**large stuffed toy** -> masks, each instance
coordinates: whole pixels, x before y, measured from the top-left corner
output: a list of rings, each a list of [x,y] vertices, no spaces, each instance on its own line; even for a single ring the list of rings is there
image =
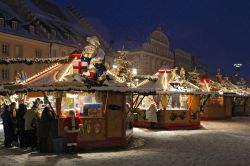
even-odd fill
[[[75,112],[73,111],[69,111],[69,117],[66,118],[64,122],[64,127],[65,125],[64,129],[66,134],[66,140],[67,144],[66,144],[68,148],[73,149],[77,146],[78,143],[77,142],[78,134],[80,130],[80,127],[79,127],[81,123],[80,119],[77,117],[75,117]]]
[[[87,44],[87,47],[86,45],[83,51],[81,56],[82,68],[82,73],[87,71],[89,65],[92,58],[96,56],[97,53],[100,46],[100,43],[97,37],[95,36],[91,37],[87,37],[88,46]]]
[[[92,58],[88,67],[88,72],[83,73],[83,74],[87,80],[94,81],[99,84],[101,84],[105,81],[106,77],[106,68],[104,62],[104,58],[105,54],[103,50],[100,48],[99,48],[96,56]]]

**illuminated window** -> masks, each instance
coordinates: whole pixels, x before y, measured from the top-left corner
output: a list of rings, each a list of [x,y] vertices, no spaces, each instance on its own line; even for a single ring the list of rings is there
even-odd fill
[[[9,80],[9,70],[7,69],[2,69],[2,80]]]
[[[16,21],[12,21],[12,28],[14,29],[18,29],[18,22]]]
[[[62,55],[60,56],[65,57],[66,55],[66,51],[62,51]]]
[[[37,48],[35,50],[35,58],[41,58],[42,56],[42,50]]]
[[[67,33],[66,31],[65,36],[68,41],[70,38],[70,36],[68,32]]]
[[[57,56],[57,50],[53,49],[52,52],[52,56],[55,57]]]
[[[0,18],[0,27],[4,27],[4,18]]]
[[[57,34],[56,30],[52,30],[52,34],[55,38],[57,35]]]
[[[3,43],[2,46],[2,56],[9,56],[9,44],[5,43]]]
[[[35,31],[35,27],[32,25],[30,25],[29,28],[29,32],[34,33]]]
[[[15,57],[22,57],[22,47],[20,46],[16,46],[15,49]]]

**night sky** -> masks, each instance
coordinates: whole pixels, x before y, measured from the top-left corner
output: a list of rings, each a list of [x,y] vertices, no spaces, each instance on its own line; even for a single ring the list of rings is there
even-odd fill
[[[234,71],[233,63],[238,62],[243,64],[241,71],[243,75],[250,81],[250,49],[249,45],[250,41],[250,1],[248,0],[162,0],[74,0],[53,0],[54,2],[63,4],[64,6],[71,4],[77,8],[84,17],[90,20],[96,28],[108,41],[113,40],[117,43],[123,43],[128,38],[140,44],[145,41],[150,33],[159,25],[168,36],[171,48],[181,48],[191,53],[204,63],[208,65],[210,71],[215,72],[217,68],[222,68],[222,75],[232,75]]]

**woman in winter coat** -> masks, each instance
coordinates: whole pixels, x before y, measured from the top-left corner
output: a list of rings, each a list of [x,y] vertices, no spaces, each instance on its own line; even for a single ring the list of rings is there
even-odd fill
[[[35,126],[37,122],[36,122],[38,117],[39,119],[39,114],[38,109],[39,103],[35,102],[31,109],[27,110],[25,114],[24,113],[25,127],[25,138],[27,141],[27,146],[34,148],[37,146],[37,141],[36,126]]]
[[[151,103],[150,107],[146,110],[146,118],[148,121],[149,123],[150,121],[150,128],[154,128],[155,124],[157,121],[157,108],[155,103]]]
[[[25,137],[25,123],[24,116],[27,110],[27,108],[25,104],[21,104],[20,103],[19,108],[17,112],[17,121],[18,135],[20,144],[20,148],[26,148],[27,146],[27,145]]]
[[[9,105],[10,106],[5,106],[4,112],[1,115],[1,116],[3,120],[4,131],[5,137],[5,142],[4,140],[5,147],[9,148],[13,146],[11,145],[16,145],[18,141],[17,132],[17,122],[16,113],[17,115],[16,108],[16,103],[14,102]]]
[[[45,107],[42,113],[39,123],[39,128],[38,126],[39,134],[39,151],[42,152],[46,153],[47,152],[51,152],[52,150],[52,146],[53,126],[53,122],[55,119],[55,118],[52,112],[49,107]]]

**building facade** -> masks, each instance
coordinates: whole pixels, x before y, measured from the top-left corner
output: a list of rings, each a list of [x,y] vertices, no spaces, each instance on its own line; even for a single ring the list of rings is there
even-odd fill
[[[62,57],[67,56],[76,49],[83,49],[86,43],[85,41],[87,36],[96,36],[102,39],[100,41],[105,52],[108,52],[108,55],[112,55],[112,50],[98,32],[72,7],[67,8],[53,4],[46,0],[41,1],[39,0],[2,0],[0,3],[0,58],[43,58]],[[11,65],[0,65],[0,83],[15,81],[16,75],[17,73],[22,71],[27,73],[28,78],[47,67],[47,64],[35,64],[31,65],[19,64]]]
[[[0,32],[0,47],[1,45],[0,53],[0,57],[3,58],[42,58],[59,57],[63,57],[67,55],[72,52],[75,48],[73,47],[66,46],[61,44],[53,43],[51,44],[46,42],[30,39],[25,37],[17,36],[10,34]],[[0,79],[1,83],[10,82],[15,81],[15,80],[17,73],[26,72],[27,76],[31,76],[41,71],[49,66],[49,64],[35,64],[31,65],[23,64],[13,64],[7,65],[3,64],[1,65],[0,66],[0,75],[1,75]]]
[[[169,40],[168,39],[166,35],[161,29],[159,26],[156,30],[151,33],[148,39],[145,43],[142,44],[141,48],[138,48],[129,52],[128,54],[128,58],[132,61],[133,65],[133,67],[137,69],[138,74],[144,74],[142,75],[152,74],[156,73],[160,68],[172,68],[174,65],[174,55],[170,48]]]
[[[178,68],[179,70],[182,66],[186,71],[192,71],[194,68],[194,58],[192,54],[179,48],[174,50],[174,66]]]

